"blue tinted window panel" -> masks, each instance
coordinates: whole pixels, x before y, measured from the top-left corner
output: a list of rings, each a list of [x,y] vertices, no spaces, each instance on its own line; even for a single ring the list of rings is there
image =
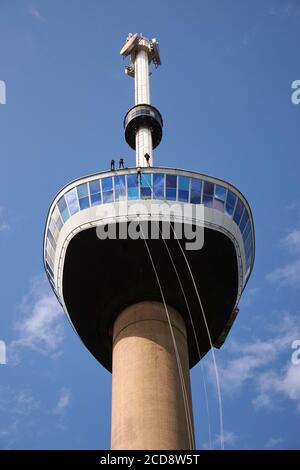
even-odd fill
[[[51,232],[52,233],[54,234],[56,229],[56,225],[53,217],[51,217],[49,223],[49,228]]]
[[[138,199],[138,189],[137,187],[133,188],[135,187],[128,187],[128,199]]]
[[[137,174],[130,174],[132,175],[127,175],[127,195],[128,199],[138,199],[139,195],[138,194],[138,178]]]
[[[247,240],[245,244],[245,252],[247,253],[252,246],[252,239],[251,235],[250,235]]]
[[[54,279],[54,275],[52,270],[49,265],[47,261],[46,263],[46,268],[51,277]]]
[[[93,194],[99,193],[100,191],[100,182],[99,180],[95,180],[90,182],[89,181],[90,192],[91,196]]]
[[[165,179],[163,174],[153,174],[153,197],[156,199],[164,199],[165,195],[165,191],[164,187],[165,183]]]
[[[48,229],[47,233],[47,237],[49,240],[51,244],[55,251],[56,247],[56,243],[52,234],[50,230]]]
[[[126,198],[126,194],[125,177],[124,175],[120,175],[122,176],[118,176],[114,177],[115,189],[115,199],[117,200],[121,200]]]
[[[176,188],[166,188],[166,199],[169,200],[176,200]]]
[[[177,176],[175,175],[166,175],[166,188],[176,188],[177,186]]]
[[[202,180],[197,179],[193,178],[191,180],[191,198],[190,202],[194,204],[200,204],[201,202],[202,181]]]
[[[107,191],[103,192],[103,203],[109,203],[114,201],[113,191]]]
[[[56,221],[56,225],[59,231],[60,231],[63,225],[63,223],[61,218],[60,215]]]
[[[183,190],[179,189],[178,192],[178,200],[182,202],[188,202],[189,200],[189,191],[187,190]]]
[[[130,174],[132,175],[127,175],[127,187],[130,188],[136,188],[138,185],[138,178],[137,174]]]
[[[145,187],[141,187],[141,198],[146,199],[150,199],[151,197],[151,188]]]
[[[85,197],[88,197],[89,195],[88,190],[88,186],[86,182],[85,184],[78,185],[77,190],[78,198],[81,199]]]
[[[238,225],[240,221],[244,208],[244,206],[241,200],[239,198],[238,200],[235,211],[233,218],[233,219],[236,223]]]
[[[242,233],[249,219],[248,213],[246,209],[245,210],[243,216],[240,223],[240,229]]]
[[[65,197],[67,201],[69,209],[70,214],[72,215],[78,212],[79,211],[79,207],[77,197],[76,189],[75,188],[66,193]]]
[[[189,184],[190,182],[189,177],[179,176],[178,179],[178,184],[179,190],[188,191],[189,191]]]
[[[64,196],[58,201],[57,207],[58,206],[63,222],[65,222],[67,221],[69,217],[69,213]]]
[[[178,179],[178,200],[182,202],[188,202],[189,198],[189,191],[190,179],[187,177],[179,176]]]
[[[227,189],[222,186],[216,184],[215,187],[215,198],[223,202],[225,201],[226,197]]]
[[[151,180],[152,174],[142,174],[141,181],[141,198],[147,199],[151,198],[152,193]]]
[[[102,179],[102,191],[112,191],[113,189],[113,182],[111,177],[107,177]]]
[[[233,215],[234,210],[236,202],[237,196],[236,198],[235,194],[230,191],[228,191],[227,195],[225,211],[226,215],[231,216]]]
[[[91,206],[93,206],[101,204],[101,194],[99,193],[95,193],[97,194],[91,194]]]
[[[204,182],[203,194],[207,195],[208,196],[213,196],[214,192],[214,183],[207,181]]]
[[[148,188],[150,187],[151,189],[151,176],[153,175],[149,174],[142,174],[141,179],[141,186],[144,187]]]
[[[213,208],[219,210],[220,212],[224,212],[224,202],[218,199],[214,199],[213,202]],[[207,197],[206,195],[205,197]]]
[[[248,219],[248,221],[243,233],[243,238],[244,242],[245,242],[248,236],[251,229],[250,221]]]
[[[57,204],[60,212],[64,211],[66,208],[67,207],[66,202],[64,196],[58,201],[58,203]]]
[[[79,200],[80,210],[83,210],[90,207],[90,204],[89,197],[84,197],[80,199]]]
[[[209,195],[203,194],[203,202],[204,206],[208,207],[212,207],[213,205],[213,197]]]

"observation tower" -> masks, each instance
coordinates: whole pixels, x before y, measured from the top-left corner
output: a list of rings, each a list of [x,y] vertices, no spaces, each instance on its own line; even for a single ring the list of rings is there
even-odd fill
[[[158,42],[137,33],[129,35],[120,53],[131,60],[124,70],[135,81],[135,105],[129,109],[124,118],[125,140],[136,153],[136,163],[134,167],[102,172],[82,177],[66,185],[55,197],[48,212],[44,237],[44,265],[51,286],[77,334],[91,353],[112,375],[112,449],[195,449],[190,376],[190,370],[212,347],[221,348],[238,312],[238,303],[253,267],[255,247],[254,228],[250,206],[239,190],[229,183],[218,178],[183,169],[159,167],[155,166],[153,152],[163,137],[163,120],[160,111],[150,103],[149,66],[159,67],[161,62]]]

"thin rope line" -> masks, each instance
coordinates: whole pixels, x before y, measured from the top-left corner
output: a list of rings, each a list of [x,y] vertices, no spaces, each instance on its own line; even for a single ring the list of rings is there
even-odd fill
[[[209,407],[207,390],[205,378],[203,370],[203,366],[201,361],[202,357],[201,354],[198,340],[197,335],[192,317],[190,309],[180,277],[174,261],[166,242],[167,241],[163,238],[164,243],[170,258],[176,274],[186,305],[189,315],[194,337],[196,342],[197,348],[198,353],[200,361],[200,365],[202,374],[202,378],[205,397],[207,416],[209,437],[210,449],[212,449],[211,431]],[[161,234],[160,227],[159,229]]]
[[[158,222],[154,221],[158,228],[161,235],[169,256],[173,266],[186,304],[190,319],[193,331],[193,334],[196,342],[198,354],[199,356],[202,375],[202,378],[205,398],[207,418],[210,449],[212,449],[212,441],[211,432],[210,417],[208,397],[206,384],[203,365],[201,361],[202,357],[200,351],[199,343],[191,313],[187,299],[185,293],[180,277],[172,256],[170,252],[166,242],[163,236]],[[147,184],[153,196],[153,188],[147,183]],[[171,227],[173,231],[173,228],[170,222]]]
[[[152,256],[146,239],[145,239],[141,224],[140,225],[141,233],[142,233],[145,244],[153,267],[158,284],[161,295],[165,309],[170,329],[174,348],[181,385],[183,396],[184,405],[187,424],[188,431],[189,443],[191,450],[195,448],[194,438],[191,424],[191,420],[189,406],[187,402],[187,398],[185,384],[182,369],[181,363],[175,338],[171,322],[169,313],[159,278]]]
[[[181,245],[173,228],[171,222],[170,224],[172,230],[177,241],[186,263],[191,276],[202,314],[207,332],[211,348],[211,352],[213,359],[216,381],[217,390],[219,405],[219,409],[220,431],[220,439],[221,449],[224,450],[224,435],[222,401],[218,369],[216,360],[213,348],[211,337],[204,310],[200,297],[194,278],[193,274],[188,261],[186,257],[185,253]]]

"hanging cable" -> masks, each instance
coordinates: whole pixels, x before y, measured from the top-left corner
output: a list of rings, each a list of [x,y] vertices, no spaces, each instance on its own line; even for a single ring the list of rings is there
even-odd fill
[[[197,348],[198,355],[200,360],[200,364],[202,375],[204,392],[205,396],[206,407],[208,423],[208,427],[209,441],[210,449],[212,449],[211,429],[210,422],[210,416],[208,399],[206,383],[204,375],[203,366],[201,361],[202,357],[201,354],[198,340],[192,316],[182,283],[177,269],[172,256],[168,247],[165,239],[163,237],[163,241],[167,250],[169,256],[177,277],[180,287],[181,291],[183,295],[188,312]],[[159,227],[160,235],[161,231]]]
[[[195,282],[193,274],[188,261],[186,257],[185,253],[179,241],[173,228],[171,223],[170,223],[173,233],[177,241],[186,263],[193,283],[198,300],[207,332],[211,349],[211,352],[213,360],[215,373],[217,390],[219,405],[220,434],[220,439],[221,449],[224,450],[224,431],[223,418],[222,401],[220,385],[219,376],[217,365],[210,333],[206,317],[200,296]]]
[[[162,238],[170,259],[176,274],[185,302],[188,311],[191,324],[199,358],[202,375],[203,384],[205,399],[208,427],[209,441],[210,449],[212,449],[211,427],[210,422],[210,416],[207,389],[204,372],[203,365],[201,361],[202,357],[201,355],[200,348],[197,335],[192,316],[182,283],[171,253],[163,236],[158,222],[154,221],[157,227]],[[146,182],[146,183],[150,190],[152,196],[153,192],[152,187]],[[170,222],[171,228],[173,228],[171,224]]]
[[[163,302],[166,313],[169,326],[172,338],[179,375],[183,397],[188,434],[190,449],[191,450],[195,449],[195,445],[193,428],[192,423],[190,411],[190,405],[188,402],[186,388],[180,358],[172,325],[169,312],[167,306],[163,292],[159,278],[152,256],[146,239],[145,239],[141,224],[140,223],[140,228],[151,263],[156,277],[160,292]]]

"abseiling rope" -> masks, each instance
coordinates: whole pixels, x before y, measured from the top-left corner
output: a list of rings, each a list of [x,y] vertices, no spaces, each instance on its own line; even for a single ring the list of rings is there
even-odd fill
[[[168,247],[165,239],[163,238],[164,243],[171,261],[173,266],[183,295],[189,315],[190,320],[192,327],[194,337],[196,342],[198,354],[200,360],[200,364],[202,375],[205,398],[206,407],[208,424],[208,429],[210,449],[212,449],[211,431],[209,407],[207,390],[203,367],[201,360],[202,358],[201,354],[198,340],[194,324],[189,306],[181,280],[177,269],[172,256]],[[161,235],[161,230],[159,228],[160,233]]]
[[[173,329],[169,313],[159,278],[148,244],[146,239],[145,239],[141,224],[140,223],[140,227],[149,257],[155,274],[161,295],[166,313],[168,322],[170,329],[173,344],[175,352],[176,359],[180,380],[183,397],[188,434],[190,449],[191,450],[195,449],[195,445],[193,428],[191,419],[189,403],[188,404],[187,396],[186,387],[183,374],[182,369],[180,358],[178,351],[176,340]]]
[[[189,306],[182,283],[177,269],[172,256],[168,247],[165,239],[163,238],[161,230],[158,222],[154,221],[158,227],[160,235],[161,235],[173,266],[185,301],[189,315],[190,320],[192,327],[195,340],[200,361],[205,399],[207,417],[208,425],[208,429],[210,449],[212,449],[211,427],[210,420],[209,404],[208,399],[207,389],[203,367],[201,360],[202,358],[199,345],[198,339],[193,320]],[[220,429],[223,430],[223,416],[220,420]],[[219,399],[220,395],[218,391],[219,405],[219,409],[222,408],[222,403]],[[207,323],[205,320],[206,330],[207,328],[209,338],[210,338],[210,334]],[[148,184],[151,194],[153,194],[153,188]],[[176,235],[172,226],[171,222],[169,222],[175,236]],[[196,288],[198,299],[199,295],[197,288]],[[181,249],[179,241],[176,237],[178,243]],[[210,344],[212,349],[212,344],[210,339]],[[216,362],[214,362],[214,366],[216,367]],[[222,417],[222,410],[220,414]],[[221,433],[224,431],[220,431],[220,435]],[[203,309],[203,313],[205,316],[204,311]]]
[[[224,450],[224,430],[223,419],[222,400],[218,370],[212,342],[211,337],[204,310],[201,300],[194,278],[191,268],[187,259],[184,251],[179,241],[173,228],[171,222],[170,224],[172,230],[177,241],[186,263],[193,283],[198,300],[207,332],[211,348],[211,352],[213,360],[215,373],[217,390],[219,405],[220,434],[220,439],[221,449]]]

